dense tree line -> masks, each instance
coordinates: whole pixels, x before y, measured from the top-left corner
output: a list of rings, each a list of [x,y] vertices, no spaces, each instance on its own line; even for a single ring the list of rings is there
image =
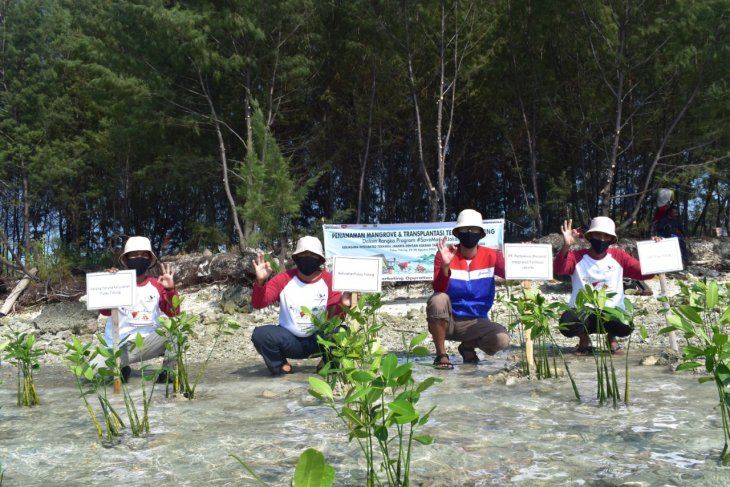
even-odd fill
[[[509,238],[527,238],[555,231],[566,216],[583,223],[599,213],[615,218],[627,232],[646,233],[658,187],[673,188],[691,233],[706,234],[730,220],[729,105],[730,41],[728,37],[730,0],[418,0],[198,0],[0,0],[0,253],[6,270],[35,260],[72,255],[90,259],[118,245],[124,235],[148,234],[160,252],[237,245],[275,245],[325,222],[380,223],[450,220],[464,207],[478,208],[486,218],[507,218]]]

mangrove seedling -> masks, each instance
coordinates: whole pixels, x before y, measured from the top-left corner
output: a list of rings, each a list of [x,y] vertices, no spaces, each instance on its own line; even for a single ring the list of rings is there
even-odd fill
[[[522,296],[511,295],[509,299],[502,302],[515,312],[511,314],[517,318],[508,325],[510,329],[518,328],[523,352],[523,373],[529,376],[533,372],[538,380],[558,377],[556,354],[560,356],[576,397],[580,401],[580,395],[574,379],[570,371],[568,362],[552,334],[550,323],[559,321],[560,314],[565,308],[565,304],[556,302],[548,303],[543,295],[537,290],[522,287]],[[531,371],[525,349],[525,337],[528,333],[534,344],[535,371]]]
[[[155,331],[161,336],[166,338],[166,348],[168,353],[175,357],[175,368],[165,370],[168,378],[166,389],[166,397],[169,397],[171,385],[173,394],[182,395],[190,400],[194,399],[196,389],[216,348],[217,343],[221,336],[230,335],[241,326],[232,321],[222,321],[218,324],[211,347],[195,378],[191,384],[189,376],[188,358],[187,354],[191,345],[191,339],[194,335],[194,325],[198,320],[198,316],[189,314],[182,310],[178,315],[171,317],[160,316],[160,327]],[[177,296],[173,296],[172,303],[174,308],[179,308],[183,300]]]
[[[69,367],[76,380],[79,391],[100,440],[107,445],[112,445],[117,437],[121,435],[121,429],[125,427],[122,419],[111,404],[107,395],[107,385],[114,380],[114,368],[100,367],[96,369],[93,361],[101,347],[92,350],[92,343],[81,343],[77,337],[73,337],[72,341],[65,343],[66,349],[65,360],[69,362]],[[88,397],[96,397],[103,414],[103,429],[90,402]],[[103,337],[99,336],[99,340],[103,342]]]
[[[36,337],[31,333],[19,332],[11,329],[11,332],[4,337],[8,340],[4,345],[4,357],[6,361],[17,368],[17,405],[22,406],[31,407],[40,404],[33,378],[33,371],[40,367],[39,361],[39,357],[43,355],[45,351],[34,348],[36,341]]]
[[[343,384],[343,399],[336,400],[331,384],[317,377],[310,377],[310,394],[324,401],[334,412],[348,430],[348,438],[357,442],[367,462],[367,486],[382,485],[378,472],[384,472],[387,485],[398,486],[409,485],[411,457],[414,441],[426,445],[432,442],[431,436],[416,434],[418,429],[427,423],[435,406],[423,414],[415,408],[422,393],[440,380],[431,376],[418,383],[413,376],[413,357],[425,357],[431,352],[420,344],[428,337],[427,331],[412,338],[407,344],[406,361],[400,364],[396,355],[388,352],[379,344],[373,331],[383,327],[374,320],[374,314],[379,302],[379,295],[365,296],[355,310],[347,310],[348,315],[356,319],[361,326],[356,330],[351,326],[342,326],[332,334],[333,340],[322,339],[322,343],[332,360],[338,363],[328,371],[336,373]],[[376,465],[376,452],[380,453],[380,466]],[[362,343],[363,347],[356,349],[354,343]]]
[[[624,299],[624,308],[606,306],[607,301],[616,294],[602,289],[595,289],[588,284],[577,294],[575,308],[578,315],[584,317],[594,316],[597,324],[597,339],[594,345],[594,357],[597,375],[597,397],[601,406],[610,399],[615,409],[621,399],[619,387],[613,360],[611,345],[604,326],[608,321],[616,320],[633,327],[632,316],[633,306],[628,299]],[[624,402],[628,402],[628,389],[629,377],[626,373],[625,382],[625,397]],[[628,372],[628,359],[630,347],[630,337],[626,353],[626,369]]]
[[[726,466],[730,465],[730,288],[730,282],[722,286],[715,281],[705,281],[694,283],[691,287],[680,282],[680,302],[671,307],[667,315],[668,326],[659,331],[662,335],[675,331],[682,332],[688,344],[682,348],[682,362],[676,370],[686,370],[704,367],[709,376],[699,377],[699,383],[714,382],[718,395],[718,407],[723,430],[724,444],[720,457],[721,463]]]

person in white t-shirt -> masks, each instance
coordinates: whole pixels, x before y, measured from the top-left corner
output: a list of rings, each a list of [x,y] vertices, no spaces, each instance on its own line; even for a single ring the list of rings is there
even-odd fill
[[[159,320],[161,313],[171,317],[177,315],[180,311],[172,305],[173,296],[177,296],[172,266],[160,263],[160,275],[156,278],[147,275],[147,271],[157,265],[157,258],[152,250],[150,240],[142,236],[132,236],[125,243],[124,251],[119,258],[119,262],[126,268],[136,271],[136,285],[133,305],[118,308],[119,326],[119,339],[122,344],[121,364],[123,380],[127,381],[131,373],[130,364],[165,355],[164,367],[173,369],[174,361],[166,353],[166,339],[155,332],[160,326]],[[100,310],[102,315],[109,316],[105,329],[105,340],[108,345],[112,346],[112,309]],[[129,345],[124,341],[133,342],[138,333],[144,338],[144,346],[141,350],[135,349],[129,350]],[[104,357],[98,354],[94,360],[95,366],[104,366]],[[168,374],[164,373],[159,376],[160,381],[164,381]],[[110,268],[106,272],[116,272],[118,268]]]
[[[270,263],[266,261],[262,252],[258,252],[253,262],[256,275],[252,295],[252,306],[256,309],[264,308],[278,301],[280,305],[279,324],[255,327],[251,339],[257,351],[261,354],[268,369],[275,376],[292,373],[293,370],[287,359],[300,359],[307,358],[319,351],[317,336],[310,317],[301,309],[305,307],[317,316],[340,314],[339,303],[349,305],[349,297],[345,300],[340,292],[332,291],[332,275],[327,271],[322,269],[325,259],[322,245],[318,238],[306,235],[298,240],[295,251],[292,255],[296,268],[281,272],[269,280],[272,270]]]
[[[614,221],[607,217],[600,216],[592,219],[590,226],[584,235],[590,244],[589,249],[569,250],[575,242],[576,234],[572,227],[572,220],[564,221],[561,227],[564,243],[554,260],[554,275],[571,275],[572,283],[572,293],[569,305],[574,308],[578,292],[588,284],[595,289],[602,288],[613,295],[606,304],[609,307],[624,309],[624,294],[623,281],[624,277],[639,280],[650,280],[654,275],[642,275],[639,261],[621,249],[609,247],[617,242]],[[589,335],[598,332],[595,315],[579,315],[573,308],[563,313],[560,319],[561,333],[568,337],[578,337],[579,341],[575,355],[586,355],[592,352]],[[633,324],[625,324],[618,320],[610,320],[603,324],[613,353],[623,353],[616,337],[627,337],[633,331]]]

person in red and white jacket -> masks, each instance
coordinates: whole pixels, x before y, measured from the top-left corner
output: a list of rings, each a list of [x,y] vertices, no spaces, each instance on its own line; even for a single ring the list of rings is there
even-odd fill
[[[160,325],[159,318],[162,312],[168,316],[177,316],[179,309],[174,308],[172,302],[173,297],[178,295],[174,281],[174,272],[171,266],[160,263],[160,275],[156,278],[146,275],[147,270],[154,267],[158,261],[148,238],[140,236],[132,236],[125,243],[124,251],[118,259],[124,267],[135,270],[137,284],[134,294],[134,304],[130,307],[125,306],[118,308],[119,326],[119,342],[124,343],[125,338],[132,342],[138,333],[144,338],[143,350],[131,349],[125,343],[120,349],[122,353],[120,363],[124,381],[128,379],[131,373],[130,364],[166,355],[165,338],[155,333]],[[101,315],[109,316],[105,329],[105,342],[112,347],[112,309],[100,310]],[[163,367],[174,368],[174,359],[166,357]],[[104,366],[104,357],[98,355],[93,362],[97,366]],[[110,268],[106,272],[116,272],[117,268]],[[165,380],[166,374],[160,374],[161,380]]]
[[[588,284],[595,289],[601,288],[614,295],[607,301],[606,306],[624,309],[624,294],[623,281],[624,277],[639,280],[651,279],[654,275],[642,275],[639,261],[619,248],[609,248],[618,241],[615,230],[615,223],[608,217],[599,216],[592,219],[589,229],[583,235],[591,245],[589,249],[569,250],[575,242],[576,233],[572,227],[572,220],[565,221],[561,226],[564,244],[554,259],[554,275],[571,275],[572,291],[569,306],[574,307],[578,293]],[[584,316],[579,315],[573,308],[563,313],[560,319],[561,332],[564,336],[580,338],[575,355],[586,355],[592,352],[589,335],[597,332],[596,317],[591,314]],[[616,337],[626,337],[633,331],[633,324],[626,324],[616,320],[611,320],[603,324],[613,353],[623,353]]]
[[[251,339],[257,351],[261,354],[268,369],[275,376],[292,373],[293,370],[287,359],[300,359],[307,358],[319,351],[316,332],[310,317],[301,308],[306,307],[314,314],[331,316],[341,313],[340,303],[349,305],[349,294],[344,299],[342,294],[332,290],[332,275],[321,267],[325,260],[322,244],[317,237],[306,236],[299,239],[292,257],[297,267],[280,273],[269,280],[272,270],[270,263],[266,261],[262,252],[258,252],[253,263],[256,275],[252,296],[252,306],[256,309],[264,308],[278,301],[280,305],[279,324],[255,327]]]

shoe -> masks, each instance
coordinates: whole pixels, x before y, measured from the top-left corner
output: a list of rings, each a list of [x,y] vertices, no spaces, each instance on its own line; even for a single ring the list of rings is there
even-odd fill
[[[437,354],[434,360],[433,364],[435,369],[442,370],[451,370],[455,367],[450,363],[448,354]],[[446,362],[440,361],[445,357]]]
[[[123,366],[121,369],[121,373],[122,377],[121,378],[123,383],[128,383],[129,379],[131,375],[131,367],[129,366]]]
[[[478,356],[474,348],[466,348],[462,342],[458,347],[458,351],[462,358],[464,364],[478,364],[480,361]]]

